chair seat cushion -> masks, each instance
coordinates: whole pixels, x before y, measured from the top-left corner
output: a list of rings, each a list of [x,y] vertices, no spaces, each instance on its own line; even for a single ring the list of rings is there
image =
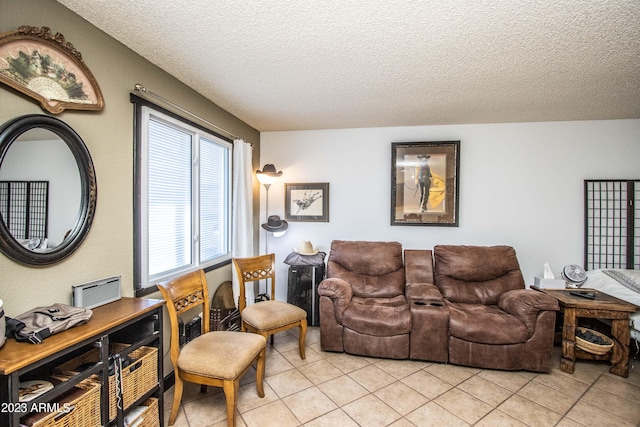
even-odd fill
[[[266,345],[266,338],[256,334],[225,331],[214,331],[202,335],[189,342],[181,349],[178,360],[178,367],[182,371],[203,376],[225,380],[231,380],[237,378],[244,370],[257,356]]]
[[[270,330],[280,328],[280,327],[295,323],[307,318],[307,313],[304,309],[288,303],[272,300],[255,303],[247,307],[241,312],[242,321],[258,330]]]
[[[352,330],[363,334],[375,336],[392,336],[404,334],[408,334],[411,329],[411,314],[409,306],[403,294],[392,298],[366,298],[354,297],[349,305],[344,311],[342,325]]]
[[[528,330],[525,324],[515,316],[501,310],[497,306],[489,305],[454,303],[448,302],[450,316],[449,335],[463,340],[477,343],[498,345],[522,343],[528,340]]]

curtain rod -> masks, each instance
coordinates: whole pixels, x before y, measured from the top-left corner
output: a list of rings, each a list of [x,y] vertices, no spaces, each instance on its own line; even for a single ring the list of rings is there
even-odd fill
[[[206,124],[216,129],[225,133],[234,139],[242,139],[242,138],[230,132],[225,129],[220,127],[201,117],[183,108],[169,100],[155,93],[148,90],[147,88],[140,84],[135,84],[135,91],[144,93],[153,97],[159,99],[184,113],[189,115]],[[253,144],[249,144],[253,147]]]

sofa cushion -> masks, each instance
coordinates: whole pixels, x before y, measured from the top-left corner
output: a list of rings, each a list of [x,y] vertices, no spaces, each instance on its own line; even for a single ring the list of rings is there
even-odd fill
[[[495,305],[502,294],[510,290],[526,288],[514,248],[507,246],[460,246],[438,245],[434,247],[435,273],[434,280],[444,297],[452,302]]]
[[[339,278],[349,283],[354,296],[365,297],[376,297],[389,298],[404,294],[405,282],[405,273],[402,255],[402,247],[400,243],[396,242],[342,241],[334,240],[331,246],[331,250],[327,264],[327,278]]]
[[[409,306],[403,296],[399,296],[391,298],[368,298],[354,297],[351,303],[346,309],[343,314],[343,326],[359,333],[377,336],[390,336],[402,334],[408,334],[411,330],[411,315]]]
[[[522,343],[528,339],[528,330],[525,324],[516,317],[501,310],[497,306],[487,305],[456,303],[447,302],[450,314],[449,329],[449,335],[467,341],[479,343],[496,345]]]

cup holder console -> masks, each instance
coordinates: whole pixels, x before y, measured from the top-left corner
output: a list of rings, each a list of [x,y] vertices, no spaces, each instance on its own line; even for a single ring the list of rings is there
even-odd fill
[[[412,317],[412,326],[409,346],[411,359],[435,361],[440,362],[448,362],[448,351],[449,311],[444,300],[434,295],[423,295],[423,299],[410,299],[410,309]]]

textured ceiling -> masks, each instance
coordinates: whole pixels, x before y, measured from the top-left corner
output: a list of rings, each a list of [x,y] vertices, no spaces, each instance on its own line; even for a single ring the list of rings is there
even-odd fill
[[[100,29],[260,131],[470,123],[640,118],[640,2],[636,0],[439,0],[378,0],[356,1],[279,0],[269,1],[226,0],[57,0]]]

